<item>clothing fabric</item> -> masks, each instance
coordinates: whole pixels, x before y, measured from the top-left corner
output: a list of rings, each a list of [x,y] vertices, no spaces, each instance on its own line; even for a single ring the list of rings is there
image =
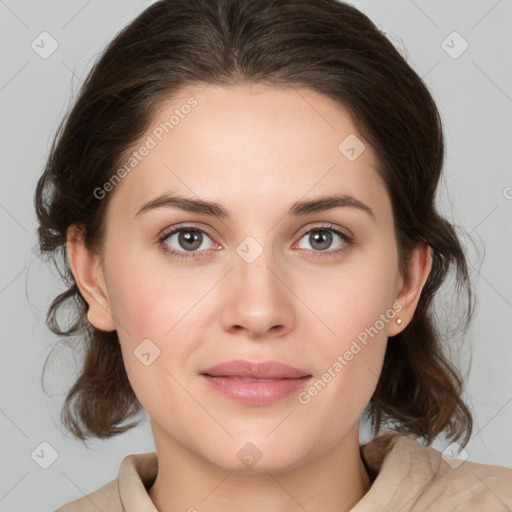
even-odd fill
[[[370,489],[350,512],[454,512],[503,512],[512,510],[512,469],[506,467],[482,464],[460,459],[447,458],[436,449],[424,446],[414,439],[396,434],[384,434],[360,446],[360,453],[372,483]],[[92,493],[61,506],[55,512],[158,512],[148,494],[148,490],[154,483],[158,469],[157,452],[131,454],[124,458],[120,465],[118,477]]]

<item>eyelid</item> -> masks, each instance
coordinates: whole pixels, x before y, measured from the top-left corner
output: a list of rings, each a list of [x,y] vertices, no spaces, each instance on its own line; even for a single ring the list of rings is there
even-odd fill
[[[166,228],[161,231],[157,236],[156,243],[160,242],[164,240],[173,234],[181,230],[184,230],[188,228],[197,230],[206,233],[212,240],[216,238],[209,229],[201,225],[197,225],[192,222],[185,222],[173,226],[170,228]]]
[[[314,225],[307,228],[303,231],[299,231],[300,235],[300,238],[312,231],[316,230],[320,230],[322,229],[336,231],[340,232],[343,236],[352,241],[353,235],[349,229],[345,228],[337,225],[337,224],[325,222],[320,222]]]

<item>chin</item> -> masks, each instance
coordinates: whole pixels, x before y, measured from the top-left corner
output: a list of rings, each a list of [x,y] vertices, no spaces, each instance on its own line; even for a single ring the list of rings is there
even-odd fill
[[[288,443],[284,444],[281,440],[277,439],[273,443],[263,437],[259,443],[258,440],[252,441],[234,442],[231,440],[223,450],[216,453],[205,454],[207,459],[215,465],[227,471],[231,471],[240,474],[253,475],[267,473],[280,473],[288,471],[302,465],[305,461],[304,456],[299,456],[297,448]]]

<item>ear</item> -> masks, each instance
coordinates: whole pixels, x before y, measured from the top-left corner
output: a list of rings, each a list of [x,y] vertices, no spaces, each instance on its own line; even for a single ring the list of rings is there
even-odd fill
[[[99,329],[105,331],[111,331],[115,330],[115,324],[111,312],[110,305],[99,254],[91,253],[85,246],[81,229],[75,225],[71,225],[67,231],[67,252],[69,265],[74,277],[80,292],[88,304],[87,318],[90,324]]]
[[[421,241],[412,251],[408,267],[405,274],[399,278],[397,285],[397,293],[394,302],[400,304],[401,309],[396,308],[397,313],[396,318],[400,318],[403,322],[399,325],[395,321],[391,323],[388,332],[388,337],[394,336],[403,330],[412,319],[418,303],[422,290],[430,272],[432,264],[432,256],[430,246]]]

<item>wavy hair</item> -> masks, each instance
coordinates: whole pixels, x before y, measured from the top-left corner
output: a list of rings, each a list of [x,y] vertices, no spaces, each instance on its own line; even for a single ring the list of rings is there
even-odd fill
[[[87,249],[97,252],[104,242],[105,214],[112,193],[99,202],[93,191],[110,179],[135,143],[144,135],[158,106],[188,85],[207,84],[221,85],[264,83],[279,87],[307,87],[334,100],[349,112],[356,127],[372,148],[392,203],[400,271],[406,270],[411,249],[424,240],[431,248],[433,264],[411,323],[388,344],[380,380],[364,413],[375,435],[390,421],[395,423],[394,430],[424,438],[429,445],[441,432],[466,444],[472,431],[472,416],[462,397],[463,379],[442,350],[445,339],[436,322],[433,299],[450,272],[454,273],[456,294],[465,293],[467,306],[459,317],[461,329],[466,330],[473,311],[472,290],[465,255],[455,227],[436,210],[436,193],[444,162],[444,140],[442,124],[436,105],[425,84],[397,49],[367,16],[349,4],[333,0],[160,0],[151,5],[116,35],[97,59],[55,134],[43,174],[38,181],[34,199],[39,226],[38,234],[41,251],[50,254],[68,288],[53,300],[47,314],[47,326],[61,338],[75,336],[85,353],[79,376],[69,391],[62,408],[61,422],[80,440],[89,437],[108,438],[135,426],[138,422],[124,423],[142,410],[127,377],[116,331],[104,332],[90,325],[86,317],[88,305],[81,295],[66,260],[66,239],[68,227],[74,224],[81,228]],[[72,316],[62,328],[56,314],[62,309]]]

